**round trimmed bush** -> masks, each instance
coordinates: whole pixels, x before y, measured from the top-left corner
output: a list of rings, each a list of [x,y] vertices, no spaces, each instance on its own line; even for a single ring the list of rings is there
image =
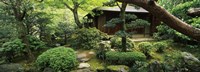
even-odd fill
[[[38,70],[43,70],[45,68],[51,68],[55,70],[57,72],[57,71],[68,72],[76,66],[77,66],[77,63],[75,51],[71,48],[62,47],[58,47],[56,48],[50,49],[43,53],[38,57],[36,61],[36,66],[40,69]]]
[[[144,53],[147,53],[151,51],[153,46],[150,42],[142,42],[138,44],[139,49]]]
[[[165,51],[163,50],[167,48],[167,44],[164,42],[156,42],[156,44],[155,42],[153,46],[156,48],[156,51],[161,52]]]
[[[133,52],[122,52],[108,51],[110,52],[106,52],[106,60],[112,63],[116,64],[120,64],[131,65],[136,61],[142,61],[146,60],[146,57],[143,53],[135,51]]]

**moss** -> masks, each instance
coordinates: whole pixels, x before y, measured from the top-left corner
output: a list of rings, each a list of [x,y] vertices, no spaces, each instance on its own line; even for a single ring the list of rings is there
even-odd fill
[[[124,68],[127,72],[129,69],[129,67],[124,65],[111,65],[107,67],[109,70],[114,71],[118,71],[122,68]]]
[[[96,69],[102,69],[100,70],[104,69],[104,65],[105,63],[100,60],[98,60],[98,59],[94,57],[94,58],[91,59],[88,63],[90,64],[90,68],[94,71],[98,70]]]
[[[156,60],[162,62],[164,61],[164,56],[163,58],[162,54],[159,54],[155,52],[151,52],[150,55],[152,56],[153,60]]]

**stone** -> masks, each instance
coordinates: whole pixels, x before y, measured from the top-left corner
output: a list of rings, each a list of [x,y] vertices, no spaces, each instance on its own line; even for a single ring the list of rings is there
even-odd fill
[[[194,56],[190,53],[186,52],[182,52],[181,54],[185,62],[189,64],[194,63],[200,63],[199,59]]]
[[[91,55],[95,55],[95,52],[91,51],[88,53]]]
[[[115,51],[115,49],[110,49],[111,51]]]
[[[0,72],[24,72],[24,67],[20,64],[14,63],[10,63],[12,64],[6,64],[0,65]]]
[[[58,47],[61,46],[61,44],[57,44],[59,43],[56,44],[54,45]]]
[[[80,59],[87,57],[87,54],[85,53],[79,53],[81,54],[77,54],[77,58]]]
[[[85,68],[89,68],[90,66],[90,64],[86,63],[80,63],[78,67],[80,69]]]
[[[90,60],[90,58],[83,58],[79,60],[81,61],[79,62],[86,62]]]
[[[191,8],[188,10],[188,14],[191,16],[200,16],[200,8]]]

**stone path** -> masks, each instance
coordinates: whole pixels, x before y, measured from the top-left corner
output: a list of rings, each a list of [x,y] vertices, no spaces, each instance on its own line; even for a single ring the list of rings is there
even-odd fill
[[[138,42],[147,41],[152,41],[156,40],[150,37],[146,38],[134,38],[130,39],[134,42]]]

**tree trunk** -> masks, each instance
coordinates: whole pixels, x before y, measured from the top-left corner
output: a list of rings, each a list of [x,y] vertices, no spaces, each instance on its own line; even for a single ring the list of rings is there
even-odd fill
[[[25,49],[27,52],[25,53],[28,53],[24,55],[27,55],[29,57],[30,61],[36,60],[35,59],[35,58],[30,48],[30,43],[27,36],[28,35],[26,26],[22,23],[24,22],[19,22],[19,31],[20,37],[18,38],[22,39],[22,41],[25,45]]]
[[[182,21],[168,12],[163,8],[156,3],[155,2],[151,3],[153,2],[149,2],[152,0],[116,0],[122,2],[132,3],[141,7],[142,7],[151,13],[156,17],[158,18],[170,27],[176,30],[181,33],[186,35],[198,41],[200,41],[200,29],[192,27],[192,26]]]
[[[73,12],[75,22],[79,28],[82,28],[83,26],[80,21],[79,18],[77,9],[75,9],[77,8],[73,9],[72,13]]]
[[[121,9],[121,13],[122,25],[122,29],[121,29],[125,34],[126,28],[125,21],[126,23],[125,18],[125,12],[127,4],[128,3],[122,3],[122,7],[119,9]],[[125,36],[122,37],[122,51],[126,52],[126,48],[127,50],[126,45],[126,33]]]

